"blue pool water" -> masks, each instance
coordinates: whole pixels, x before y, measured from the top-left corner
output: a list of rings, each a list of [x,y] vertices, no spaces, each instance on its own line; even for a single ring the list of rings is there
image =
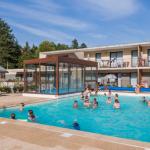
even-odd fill
[[[121,110],[114,110],[112,106],[113,104],[108,105],[106,102],[107,97],[103,96],[99,96],[95,98],[99,101],[100,107],[94,110],[91,108],[84,108],[82,102],[79,97],[73,97],[57,100],[59,101],[48,102],[26,106],[23,112],[20,112],[18,108],[11,108],[4,110],[0,110],[0,117],[4,117],[8,118],[13,111],[18,119],[27,119],[27,113],[29,109],[33,110],[37,118],[36,122],[42,124],[50,125],[67,128],[72,128],[72,124],[74,120],[77,120],[80,125],[81,130],[96,133],[118,137],[130,139],[150,142],[150,109],[146,105],[141,102],[141,97],[118,96],[121,104]],[[78,100],[79,104],[79,108],[74,110],[72,106],[74,101],[74,100]],[[92,101],[94,97],[93,95],[90,99]]]

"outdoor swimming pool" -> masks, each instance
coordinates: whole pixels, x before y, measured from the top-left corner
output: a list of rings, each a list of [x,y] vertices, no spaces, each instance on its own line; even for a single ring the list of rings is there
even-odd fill
[[[141,101],[141,97],[119,96],[119,98],[121,105],[121,110],[114,110],[112,106],[113,104],[108,105],[106,102],[107,97],[103,96],[98,96],[96,97],[99,102],[99,108],[95,109],[83,107],[83,103],[79,97],[73,97],[61,99],[57,101],[53,101],[26,106],[24,110],[21,113],[17,107],[13,108],[9,108],[5,110],[0,110],[0,117],[4,117],[9,118],[12,112],[16,114],[17,119],[27,119],[27,114],[29,109],[33,110],[37,118],[37,123],[56,126],[61,127],[68,128],[72,128],[72,124],[74,120],[77,120],[80,125],[81,130],[96,133],[118,137],[136,140],[150,142],[150,109]],[[78,100],[79,104],[79,108],[74,110],[72,106],[74,101],[74,100]],[[92,101],[95,96],[91,96],[90,100]]]

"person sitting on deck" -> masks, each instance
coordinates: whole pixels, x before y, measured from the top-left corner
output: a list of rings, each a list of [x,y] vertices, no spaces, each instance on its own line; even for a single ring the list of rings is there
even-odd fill
[[[76,121],[74,121],[73,126],[74,129],[79,130],[80,130],[80,126],[78,122]]]
[[[75,100],[73,106],[73,108],[78,108],[78,101]]]
[[[34,122],[36,118],[32,110],[29,110],[28,113],[28,120],[32,121],[33,122]]]
[[[93,105],[93,107],[94,109],[98,107],[98,100],[97,102],[96,98],[94,98]]]
[[[114,105],[112,106],[116,109],[119,109],[120,107],[120,103],[118,99],[115,99]]]
[[[111,101],[111,97],[108,97],[107,101],[106,102],[107,104],[111,104],[112,100]]]
[[[16,119],[16,117],[15,113],[11,113],[10,119],[11,118],[12,119]]]

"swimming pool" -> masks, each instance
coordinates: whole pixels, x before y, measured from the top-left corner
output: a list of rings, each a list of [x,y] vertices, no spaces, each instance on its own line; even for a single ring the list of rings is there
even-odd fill
[[[73,97],[61,99],[56,101],[52,101],[31,105],[25,107],[24,111],[20,112],[17,107],[13,108],[9,108],[5,110],[0,110],[0,117],[8,118],[13,111],[18,119],[26,119],[27,117],[28,110],[31,109],[33,110],[37,118],[37,123],[56,126],[60,127],[69,128],[73,129],[72,124],[76,119],[80,125],[81,130],[96,133],[118,137],[136,140],[150,142],[150,109],[144,104],[140,101],[142,97],[118,96],[121,104],[121,110],[114,110],[112,106],[113,104],[108,105],[106,102],[107,97],[103,96],[98,96],[96,97],[99,102],[100,106],[96,109],[88,108],[84,108],[82,102],[79,97]],[[79,104],[79,108],[74,110],[72,106],[74,101],[74,100],[78,100]],[[91,96],[90,100],[92,101],[95,96]]]

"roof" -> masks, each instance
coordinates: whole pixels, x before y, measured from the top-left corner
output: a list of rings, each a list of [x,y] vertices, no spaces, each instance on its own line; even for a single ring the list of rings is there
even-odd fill
[[[45,58],[38,58],[29,60],[25,60],[24,63],[24,64],[28,65],[28,64],[32,65],[33,63],[33,65],[44,64],[49,64],[47,63],[53,64],[62,63],[60,62],[65,63],[74,64],[84,66],[93,67],[97,67],[97,62],[84,60],[79,59],[74,56],[75,57],[71,56],[70,58],[69,54],[61,54],[57,55],[52,55]]]
[[[105,50],[111,50],[116,49],[131,48],[137,48],[139,46],[150,46],[150,42],[141,42],[137,43],[132,43],[124,44],[108,45],[96,47],[87,48],[77,49],[61,50],[55,51],[41,52],[41,54],[49,55],[56,54],[67,53],[80,52],[97,51],[102,50],[100,51]]]
[[[7,73],[6,69],[1,66],[0,67],[0,73]]]

